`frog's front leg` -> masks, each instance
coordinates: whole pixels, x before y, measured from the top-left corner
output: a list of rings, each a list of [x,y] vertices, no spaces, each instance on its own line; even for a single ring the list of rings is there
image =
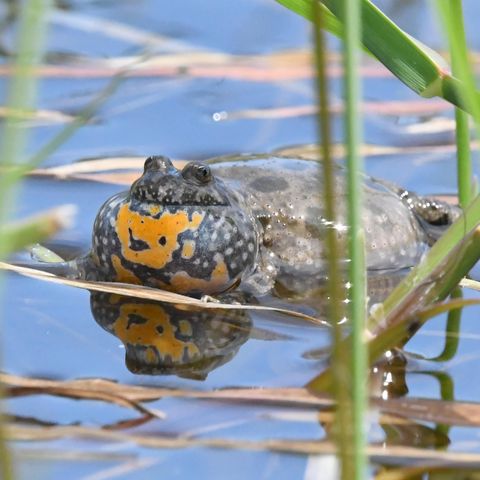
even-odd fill
[[[244,280],[241,285],[242,290],[256,296],[262,296],[272,291],[273,291],[278,273],[278,269],[275,264],[275,254],[266,250],[265,248],[261,248],[259,254],[257,266],[253,273]]]
[[[50,263],[54,263],[65,262],[65,259],[60,256],[52,250],[38,243],[32,245],[26,249],[30,255],[32,260],[36,262]]]

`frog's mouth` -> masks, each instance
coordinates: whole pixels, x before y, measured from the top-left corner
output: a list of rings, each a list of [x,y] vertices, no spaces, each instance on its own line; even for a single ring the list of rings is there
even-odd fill
[[[154,186],[148,184],[140,179],[133,184],[130,192],[131,198],[140,202],[154,203],[161,206],[184,207],[227,207],[232,205],[227,195],[223,190],[219,184],[217,188],[204,188],[197,186],[186,188],[184,182],[179,182],[175,177],[164,177],[161,181],[157,181]]]
[[[163,206],[186,207],[227,207],[231,205],[230,202],[220,199],[214,197],[210,195],[199,196],[191,196],[185,195],[179,199],[175,199],[169,196],[167,196],[158,200],[158,203]]]
[[[219,202],[214,199],[210,197],[206,197],[197,199],[193,199],[189,198],[176,200],[169,197],[158,199],[148,199],[150,198],[137,199],[142,203],[150,203],[158,206],[165,207],[179,207],[183,208],[194,207],[196,208],[201,207],[227,207],[231,206],[230,202]]]

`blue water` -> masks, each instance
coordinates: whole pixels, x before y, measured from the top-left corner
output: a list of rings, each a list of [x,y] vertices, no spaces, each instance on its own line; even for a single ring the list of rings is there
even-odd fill
[[[105,378],[124,383],[205,390],[227,387],[300,387],[322,369],[325,357],[313,358],[305,353],[329,346],[329,331],[267,315],[254,314],[251,338],[240,345],[230,361],[213,369],[203,381],[173,376],[134,375],[125,367],[125,349],[121,341],[98,326],[92,317],[88,292],[8,274],[3,310],[2,370],[10,374],[65,380],[81,378]],[[276,148],[316,141],[316,118],[311,115],[278,119],[267,118],[214,120],[214,113],[313,105],[315,99],[313,79],[307,77],[294,80],[249,81],[244,78],[194,78],[181,74],[170,76],[128,77],[101,107],[94,118],[45,161],[46,167],[104,156],[165,154],[178,159],[195,159],[235,152],[266,152]],[[71,22],[100,19],[167,37],[168,42],[150,47],[150,52],[199,52],[265,56],[286,50],[309,48],[311,35],[309,24],[271,0],[247,0],[232,3],[225,0],[169,2],[118,0],[70,2],[71,8],[54,14],[48,36],[48,55],[53,63],[76,65],[86,61],[138,55],[148,50],[146,44],[117,38],[101,28],[91,32],[71,26]],[[232,478],[287,479],[302,478],[308,457],[275,453],[192,448],[172,451],[143,448],[127,443],[73,439],[14,443],[18,479],[104,478],[111,469],[126,468],[117,478],[193,478]],[[165,398],[150,405],[167,413],[166,421],[155,420],[133,430],[147,435],[193,432],[200,436],[215,436],[240,439],[285,438],[324,438],[327,434],[313,416],[286,421],[267,417],[284,409],[223,405]],[[73,203],[80,209],[74,226],[60,233],[55,241],[84,248],[89,244],[93,219],[101,203],[120,188],[115,185],[94,182],[29,178],[24,183],[15,214],[20,218],[59,204]],[[407,365],[406,381],[411,397],[441,398],[439,381],[427,371],[442,371],[451,377],[456,400],[477,401],[480,391],[471,374],[480,368],[478,311],[472,307],[463,313],[459,349],[454,358],[445,364],[411,359]],[[366,157],[367,172],[396,182],[421,193],[453,193],[456,187],[454,153],[429,151]],[[79,422],[86,426],[102,426],[137,417],[133,410],[96,401],[80,401],[37,395],[8,400],[7,413],[65,425]],[[403,148],[449,144],[454,138],[453,129],[412,134],[405,126],[431,122],[432,117],[399,117],[368,113],[365,117],[365,143]],[[41,81],[38,106],[75,115],[110,82],[104,78],[50,78]],[[427,1],[376,2],[413,35],[436,49],[445,48]],[[366,101],[416,101],[416,96],[395,78],[366,76],[363,87]],[[408,344],[406,350],[431,358],[444,348],[444,317],[429,322]],[[478,430],[461,427],[450,430],[450,449],[480,452]],[[480,5],[474,0],[464,1],[471,48],[480,49],[480,36],[474,24],[480,13]],[[30,128],[29,152],[34,152],[62,128],[47,124]],[[344,134],[339,116],[333,120],[333,141],[340,142]],[[6,28],[0,37],[8,48],[12,43],[13,25]],[[331,82],[334,101],[342,96],[338,77]],[[69,457],[67,453],[93,455],[87,460]],[[385,433],[379,428],[371,438],[385,440]],[[453,118],[451,109],[437,116],[446,120]],[[0,79],[0,95],[5,95],[5,77]]]

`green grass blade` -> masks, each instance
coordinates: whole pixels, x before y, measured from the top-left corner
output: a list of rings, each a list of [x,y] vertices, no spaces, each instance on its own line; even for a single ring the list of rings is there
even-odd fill
[[[339,348],[343,337],[343,324],[342,320],[345,315],[345,310],[342,303],[344,296],[340,259],[344,257],[344,245],[337,241],[336,231],[332,228],[326,231],[325,247],[329,257],[328,268],[327,293],[330,299],[327,308],[327,314],[332,326],[332,348],[334,376],[335,380],[333,386],[334,395],[338,406],[335,416],[334,438],[336,443],[343,479],[353,478],[354,466],[348,447],[351,443],[351,430],[352,418],[351,414],[350,385],[351,381],[348,350]],[[325,19],[325,10],[320,8],[320,3],[315,3],[309,7],[313,9],[315,50],[317,89],[319,108],[318,135],[320,144],[323,185],[318,185],[322,192],[325,205],[325,217],[334,224],[337,217],[336,198],[335,163],[331,153],[331,130],[329,102],[329,93],[326,52],[327,46],[323,30]]]
[[[19,124],[25,112],[30,112],[35,105],[37,82],[34,69],[41,61],[46,30],[46,23],[47,13],[50,7],[50,0],[27,0],[21,3],[18,28],[16,38],[16,55],[13,74],[8,84],[7,105],[8,114],[2,130],[2,139],[0,147],[0,166],[13,166],[18,162],[22,161],[26,142],[26,130]],[[5,225],[9,215],[11,207],[15,201],[15,178],[10,174],[14,169],[7,169],[0,176],[0,226]],[[5,480],[13,480],[14,476],[12,462],[5,441],[3,418],[0,418],[0,477]],[[0,259],[2,259],[11,246],[11,240],[0,235]],[[3,278],[0,278],[0,288],[3,283]],[[0,391],[2,397],[4,391]]]
[[[468,58],[463,21],[461,4],[460,0],[449,0],[450,4],[444,0],[435,2],[447,35],[454,61],[454,65],[458,78],[452,77],[445,77],[443,86],[445,95],[457,96],[456,102],[465,110],[469,111],[473,115],[477,128],[477,135],[480,136],[480,101],[473,70]]]
[[[440,73],[442,69],[438,58],[434,60],[431,55],[431,51],[427,51],[416,41],[402,30],[372,3],[367,0],[361,0],[361,15],[363,26],[363,42],[366,48],[370,51],[393,73],[417,93],[424,96],[435,96],[441,93]],[[340,7],[338,0],[324,0],[324,3],[336,17],[342,19]]]
[[[313,10],[313,4],[312,0],[277,0],[277,2],[288,8],[308,20],[314,21]],[[340,37],[343,36],[344,29],[341,23],[323,3],[316,2],[321,10],[323,28],[332,33]]]
[[[3,252],[7,255],[33,244],[44,241],[52,236],[62,229],[68,227],[72,223],[75,210],[74,205],[65,205],[50,210],[50,211],[39,214],[29,219],[4,226],[0,226],[0,237],[7,246],[7,249]]]
[[[349,316],[352,328],[350,366],[352,376],[353,444],[354,478],[358,480],[365,478],[367,470],[365,422],[365,412],[367,408],[367,355],[365,341],[366,298],[365,271],[365,237],[361,221],[363,182],[361,173],[364,169],[360,149],[362,141],[360,106],[361,102],[361,84],[358,70],[359,62],[359,51],[361,42],[360,0],[343,0],[343,11],[348,13],[344,18],[345,29],[344,40],[344,64],[345,76],[344,85],[346,105],[345,116],[346,147],[347,153],[348,223],[349,227],[348,250],[349,265],[348,274],[351,287],[349,291]]]
[[[363,33],[362,37],[364,46],[402,81],[419,94],[425,96],[434,96],[442,94],[441,83],[441,75],[446,69],[446,65],[440,56],[433,58],[432,51],[424,46],[402,30],[372,3],[368,0],[361,0],[361,13]],[[278,0],[282,5],[312,21],[307,4],[311,4],[314,0]],[[336,0],[323,0],[323,4],[326,8],[329,15],[336,19],[343,26],[343,18],[340,2]],[[330,23],[336,28],[328,31],[338,35],[343,35],[344,29],[340,27],[332,20],[324,26],[328,29]]]
[[[20,124],[26,113],[30,112],[34,109],[36,98],[37,79],[34,74],[34,70],[41,60],[46,30],[46,12],[50,6],[50,0],[30,0],[25,2],[20,10],[19,27],[17,38],[17,52],[16,61],[13,67],[13,74],[8,85],[7,109],[8,113],[2,132],[2,140],[0,148],[0,166],[5,167],[0,179],[0,225],[5,223],[9,209],[14,200],[13,190],[16,178],[13,173],[16,169],[7,167],[13,167],[22,161],[26,142],[26,129]],[[2,246],[0,246],[0,258],[2,253]]]
[[[473,101],[465,102],[461,93],[465,87],[464,83],[452,76],[448,65],[439,54],[412,37],[401,29],[369,0],[360,0],[361,6],[363,33],[362,38],[364,46],[392,72],[396,77],[421,96],[428,98],[438,96],[463,109],[469,111],[480,106],[480,93],[474,88]],[[340,3],[336,0],[322,0],[329,16],[336,18],[337,22],[332,19],[325,26],[333,33],[339,36],[343,36],[344,32]],[[276,0],[281,4],[310,20],[313,20],[307,4],[312,4],[314,0]]]
[[[448,312],[471,305],[479,305],[479,300],[470,300],[456,299],[445,304],[433,305],[421,311],[408,315],[389,328],[382,331],[372,340],[369,343],[369,354],[370,364],[373,364],[384,351],[399,345],[404,345],[419,328],[428,320],[434,316],[448,311]],[[469,250],[478,249],[480,245],[480,233],[478,231],[470,243],[469,241]]]
[[[469,115],[457,107],[455,110],[456,132],[457,158],[457,178],[459,201],[460,205],[465,208],[469,204],[473,197],[473,182],[472,184],[473,173],[470,148],[470,138]],[[452,60],[452,70],[454,75],[460,75],[461,79],[465,73],[469,74],[468,55],[463,18],[462,0],[450,0],[448,6],[445,2],[445,6],[450,9],[450,13],[445,20],[451,24],[450,28],[455,34],[457,41],[455,44],[450,41],[450,49]],[[465,91],[466,101],[474,99],[475,91],[472,87],[472,83],[467,80]]]
[[[436,3],[449,40],[452,63],[453,73],[461,79],[464,86],[458,93],[463,103],[468,105],[467,109],[474,114],[478,125],[480,121],[480,108],[476,94],[475,83],[472,70],[468,60],[468,55],[463,18],[462,0],[441,1]],[[456,126],[457,164],[458,187],[460,203],[463,207],[467,206],[473,197],[472,168],[470,149],[470,139],[469,116],[457,107],[455,112]]]
[[[469,115],[456,106],[455,111],[456,133],[457,159],[457,179],[459,202],[462,207],[467,207],[473,196],[473,183],[472,185],[473,172],[470,148],[470,138]]]

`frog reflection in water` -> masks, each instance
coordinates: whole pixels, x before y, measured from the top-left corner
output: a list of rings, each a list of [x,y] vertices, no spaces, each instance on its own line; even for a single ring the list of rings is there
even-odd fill
[[[334,224],[326,219],[319,187],[319,163],[310,160],[266,155],[250,156],[221,157],[204,163],[189,163],[181,171],[176,169],[167,157],[158,156],[146,159],[143,175],[126,191],[113,196],[101,207],[94,224],[92,251],[87,256],[58,266],[60,272],[75,277],[141,284],[191,295],[216,294],[234,289],[239,285],[258,295],[278,291],[305,291],[305,285],[313,285],[325,278],[326,256],[323,240],[327,229],[334,228],[340,240],[347,236],[345,198],[342,194],[337,199],[338,221]],[[428,247],[458,214],[456,208],[442,202],[422,197],[382,181],[365,176],[364,187],[364,206],[362,216],[366,237],[367,270],[371,273],[389,273],[412,267],[417,263]],[[344,191],[344,170],[339,167],[336,173],[337,191]]]
[[[232,359],[240,347],[249,337],[252,325],[250,317],[244,310],[230,310],[200,309],[189,306],[178,306],[111,294],[91,292],[91,308],[94,318],[101,327],[121,340],[125,347],[126,363],[128,369],[134,374],[163,375],[175,374],[182,377],[200,380],[205,379],[209,372]],[[227,302],[235,300],[231,294],[222,299]]]

